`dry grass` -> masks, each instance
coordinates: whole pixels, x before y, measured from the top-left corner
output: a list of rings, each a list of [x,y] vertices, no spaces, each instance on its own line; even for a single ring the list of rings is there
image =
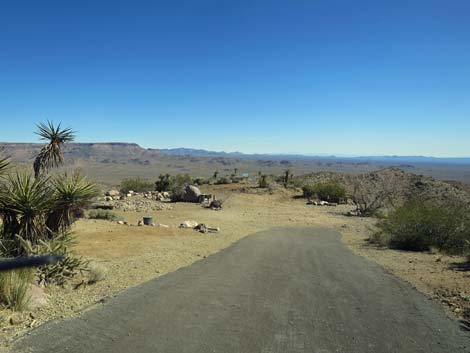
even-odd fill
[[[0,273],[0,301],[8,308],[14,311],[22,311],[27,308],[31,299],[28,290],[33,277],[33,272],[28,269],[24,270],[17,270]]]

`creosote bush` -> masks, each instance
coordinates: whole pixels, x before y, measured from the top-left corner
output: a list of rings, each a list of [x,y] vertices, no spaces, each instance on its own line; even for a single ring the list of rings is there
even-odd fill
[[[426,251],[433,247],[450,254],[467,254],[470,247],[470,219],[468,211],[465,207],[461,207],[454,205],[441,206],[430,202],[423,202],[419,200],[407,201],[403,206],[398,208],[378,223],[379,232],[372,237],[375,241],[396,249],[415,251]]]
[[[346,194],[346,190],[342,185],[337,182],[333,181],[326,181],[328,182],[323,182],[312,185],[304,185],[302,188],[304,197],[316,197],[323,201],[334,202],[338,202],[342,198],[344,198]]]
[[[120,191],[122,194],[126,194],[131,190],[137,192],[144,192],[153,190],[155,186],[155,184],[146,180],[145,180],[138,177],[136,178],[130,178],[122,180],[120,186]]]
[[[93,209],[95,210],[90,210],[88,213],[88,218],[93,219],[97,219],[113,221],[118,221],[122,218],[115,213],[109,210],[97,209]]]

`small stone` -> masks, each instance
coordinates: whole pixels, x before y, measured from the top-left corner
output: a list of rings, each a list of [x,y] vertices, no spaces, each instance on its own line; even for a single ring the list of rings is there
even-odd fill
[[[19,325],[23,323],[24,322],[24,318],[19,314],[14,314],[10,317],[10,321],[9,319],[11,325]]]
[[[117,221],[117,224],[122,225],[126,224],[123,222],[125,221]]]

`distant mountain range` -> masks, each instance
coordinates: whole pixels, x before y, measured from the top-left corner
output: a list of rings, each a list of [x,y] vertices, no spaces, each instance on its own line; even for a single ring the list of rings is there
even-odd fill
[[[291,154],[246,154],[238,152],[220,152],[186,148],[160,149],[146,149],[134,143],[69,143],[64,146],[65,163],[64,168],[71,169],[79,168],[91,178],[104,184],[117,185],[124,179],[130,177],[140,177],[154,181],[161,173],[180,174],[189,174],[196,177],[211,177],[216,171],[221,175],[230,175],[236,170],[240,173],[281,175],[289,168],[296,176],[319,171],[332,171],[353,174],[368,172],[391,167],[395,167],[409,172],[431,176],[443,180],[456,180],[470,183],[470,158],[439,158],[416,156],[372,156],[368,157],[322,156]],[[35,143],[0,143],[1,155],[9,157],[14,164],[22,164],[31,167],[33,160],[43,144]]]
[[[66,158],[99,162],[102,161],[111,160],[122,162],[130,159],[149,160],[163,155],[174,156],[207,157],[215,157],[245,159],[276,160],[311,160],[309,159],[342,160],[379,162],[394,163],[428,163],[461,164],[470,164],[470,158],[445,158],[418,156],[351,156],[284,154],[246,154],[238,152],[211,151],[202,149],[182,148],[160,149],[146,149],[135,143],[111,142],[107,143],[67,143],[64,149],[64,154]],[[41,147],[40,143],[0,143],[0,147],[5,155],[19,161],[26,161],[34,158],[34,156]]]
[[[322,155],[302,154],[246,154],[239,152],[210,151],[202,149],[182,148],[174,148],[172,149],[159,149],[160,152],[164,154],[184,156],[195,156],[218,157],[250,158],[253,159],[287,159],[291,160],[296,159],[317,159],[321,158],[332,159],[347,159],[360,160],[383,161],[393,161],[401,163],[406,162],[411,162],[415,163],[424,162],[435,162],[465,164],[470,164],[470,157],[438,157],[416,156],[354,156],[342,155],[338,156],[321,154]]]

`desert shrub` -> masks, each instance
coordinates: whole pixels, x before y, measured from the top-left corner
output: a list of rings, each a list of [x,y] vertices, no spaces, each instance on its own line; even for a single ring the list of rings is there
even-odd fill
[[[183,195],[183,190],[185,186],[198,182],[198,186],[203,183],[207,183],[207,181],[203,179],[197,179],[193,181],[190,175],[186,174],[178,174],[174,176],[167,174],[160,174],[159,179],[155,183],[155,190],[161,192],[166,191],[170,192],[172,201],[180,201]]]
[[[184,196],[184,186],[178,186],[176,185],[172,187],[170,191],[170,198],[172,202],[175,202],[182,201]]]
[[[29,269],[23,269],[21,270],[9,271],[0,273],[0,301],[7,307],[15,311],[21,311],[27,308],[30,301],[30,297],[28,292],[30,284],[32,281],[35,273]]]
[[[196,185],[202,185],[209,184],[209,180],[204,178],[194,178],[192,182]]]
[[[119,216],[115,213],[109,210],[97,209],[93,210],[88,211],[88,218],[93,219],[99,219],[103,220],[116,221],[121,220],[121,217]]]
[[[102,281],[106,278],[106,270],[102,265],[94,263],[90,263],[92,264],[89,264],[86,270],[87,283],[89,284],[93,284]]]
[[[269,184],[269,181],[268,176],[263,174],[264,175],[260,175],[260,177],[258,183],[259,188],[268,188]]]
[[[69,250],[75,243],[75,238],[69,233],[62,233],[51,239],[46,241],[42,240],[35,244],[28,240],[20,239],[21,245],[25,252],[30,256],[39,256],[53,254],[63,256],[63,259],[53,264],[45,266],[41,266],[36,273],[37,280],[39,284],[49,284],[64,285],[65,282],[75,277],[78,273],[82,273],[88,267],[88,261],[85,261],[70,254]]]
[[[192,184],[192,179],[190,175],[188,174],[178,174],[173,177],[172,178],[171,184],[174,185],[182,186],[190,184]]]
[[[297,188],[302,188],[303,186],[304,185],[302,180],[297,178],[296,179],[292,178],[291,181],[291,183],[292,187]]]
[[[312,185],[304,185],[302,188],[304,197],[316,197],[323,201],[337,202],[346,195],[346,191],[344,187],[340,184],[336,182],[332,181],[325,182],[319,183]]]
[[[468,252],[470,237],[470,220],[466,209],[452,205],[444,206],[416,200],[412,200],[407,202],[402,206],[398,208],[378,223],[379,231],[382,237],[386,239],[389,246],[398,249],[416,251],[425,251],[433,247],[451,254],[460,254]]]
[[[173,202],[180,201],[182,200],[185,186],[192,184],[192,178],[187,174],[178,174],[170,178],[170,189],[171,199]]]
[[[154,185],[153,183],[138,177],[136,178],[130,178],[122,180],[120,186],[120,192],[124,194],[126,194],[131,190],[137,192],[143,192],[150,191],[154,189]]]
[[[169,191],[171,186],[171,178],[170,174],[161,174],[160,173],[159,178],[155,183],[155,190],[159,192]]]
[[[358,215],[364,217],[377,216],[388,206],[393,206],[392,200],[394,195],[399,187],[395,178],[388,177],[385,175],[377,174],[372,178],[368,178],[367,175],[358,175],[353,185],[352,197],[357,208],[356,210]]]
[[[214,183],[220,185],[227,184],[231,184],[233,180],[228,177],[222,177],[220,178]]]

